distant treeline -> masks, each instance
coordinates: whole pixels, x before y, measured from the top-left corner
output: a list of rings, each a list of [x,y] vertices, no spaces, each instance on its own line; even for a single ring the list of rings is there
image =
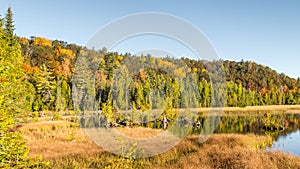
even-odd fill
[[[134,56],[128,53],[122,54],[115,52],[108,52],[104,49],[97,51],[87,49],[83,47],[61,41],[52,41],[45,38],[37,37],[32,37],[29,39],[23,38],[19,38],[24,59],[23,67],[26,74],[26,79],[32,86],[33,92],[32,111],[49,110],[58,110],[74,109],[74,107],[84,108],[84,106],[95,106],[99,109],[103,109],[103,106],[109,106],[113,109],[125,110],[132,109],[144,110],[160,108],[164,106],[175,107],[198,107],[221,106],[242,106],[300,104],[300,79],[293,79],[283,74],[279,74],[268,67],[253,62],[245,61],[236,62],[219,60],[210,62],[201,60],[199,61],[183,58],[177,59],[168,57],[162,58],[151,56]],[[224,75],[219,77],[209,71],[213,69],[213,65],[222,65],[219,71],[223,71]],[[85,105],[81,103],[88,100],[87,95],[94,96],[94,100],[91,105]],[[226,98],[225,104],[217,105],[217,98],[223,96]],[[94,82],[93,86],[84,87],[85,81]],[[78,89],[83,94],[77,97],[71,96],[78,93]],[[87,88],[93,88],[92,93],[89,94]],[[212,81],[218,85],[224,85],[221,87],[212,85]],[[77,99],[78,105],[72,102]],[[222,78],[227,81],[222,82],[222,80],[217,78]],[[86,77],[93,77],[91,80]],[[217,92],[219,96],[215,96]],[[76,67],[76,60],[78,64]],[[215,91],[222,89],[222,91]]]

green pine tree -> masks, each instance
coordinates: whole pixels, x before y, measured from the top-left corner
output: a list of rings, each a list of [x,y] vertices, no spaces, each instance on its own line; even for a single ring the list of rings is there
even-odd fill
[[[18,123],[21,116],[23,116],[26,111],[30,111],[28,101],[31,97],[30,94],[31,87],[28,83],[25,78],[25,73],[22,68],[23,58],[21,52],[21,48],[18,43],[10,44],[8,40],[7,35],[1,27],[0,32],[0,99],[0,168],[36,168],[35,164],[28,156],[29,150],[26,145],[26,143],[19,131],[13,129]]]
[[[41,71],[37,74],[36,81],[36,85],[37,91],[40,95],[43,103],[45,104],[42,109],[50,109],[51,104],[53,103],[55,98],[54,97],[53,93],[55,88],[56,88],[56,83],[55,78],[52,72],[48,70],[47,66],[45,65],[43,65],[40,70]]]
[[[0,17],[0,28],[2,33],[3,31],[4,28],[3,27],[3,20],[1,14]]]
[[[14,30],[15,30],[13,18],[13,14],[11,8],[12,7],[9,7],[6,14],[5,21],[5,34],[6,34],[8,38],[12,38],[14,35]]]

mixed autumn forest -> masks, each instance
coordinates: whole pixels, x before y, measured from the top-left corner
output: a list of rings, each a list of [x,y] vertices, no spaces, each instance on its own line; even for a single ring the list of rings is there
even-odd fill
[[[14,131],[22,118],[35,116],[33,112],[51,111],[55,112],[66,111],[78,111],[88,109],[88,105],[102,111],[111,121],[115,120],[114,112],[119,111],[137,110],[144,111],[154,109],[159,109],[165,106],[174,108],[233,107],[259,106],[272,105],[293,105],[300,104],[300,78],[295,79],[261,64],[250,61],[238,61],[218,60],[210,61],[189,59],[187,55],[181,58],[157,57],[147,54],[143,56],[137,56],[127,53],[109,52],[104,48],[100,50],[87,49],[86,47],[62,41],[33,36],[29,38],[20,37],[14,34],[15,27],[11,8],[9,8],[5,17],[0,19],[0,146],[0,168],[23,166],[36,167],[50,164],[32,159],[27,156],[29,151],[21,134]],[[94,96],[93,105],[85,104],[89,102],[89,94]],[[87,81],[93,80],[93,85],[89,86]],[[220,75],[210,72],[217,69]],[[224,102],[215,98],[224,97]],[[92,95],[88,92],[93,90]]]
[[[135,56],[128,53],[122,54],[115,52],[108,52],[104,49],[97,51],[87,49],[84,47],[57,40],[53,41],[45,38],[37,37],[32,37],[29,39],[16,37],[16,42],[20,44],[23,60],[21,65],[25,74],[25,81],[31,90],[28,94],[27,104],[32,111],[51,110],[74,110],[72,98],[72,78],[77,80],[82,73],[91,74],[95,75],[95,95],[99,108],[102,109],[101,105],[107,102],[109,91],[114,88],[125,89],[129,93],[120,92],[116,92],[118,98],[128,97],[126,104],[124,99],[115,103],[120,109],[128,109],[133,106],[137,109],[145,110],[157,106],[152,104],[149,98],[150,93],[155,91],[157,96],[164,95],[167,97],[172,97],[172,105],[175,107],[210,107],[213,93],[212,85],[210,81],[213,74],[208,73],[211,65],[222,65],[226,80],[226,92],[226,104],[223,106],[234,107],[256,106],[267,105],[292,105],[300,103],[300,79],[291,78],[268,67],[251,61],[228,61],[218,60],[209,62],[201,60],[193,60],[186,58],[157,58],[151,55],[141,56]],[[82,60],[86,60],[87,64],[79,66],[87,66],[83,70],[75,69],[77,58],[82,50],[86,51],[85,58],[79,58]],[[193,83],[193,92],[191,96],[185,95],[181,87]],[[193,100],[187,103],[190,96]],[[123,83],[127,87],[121,86]]]

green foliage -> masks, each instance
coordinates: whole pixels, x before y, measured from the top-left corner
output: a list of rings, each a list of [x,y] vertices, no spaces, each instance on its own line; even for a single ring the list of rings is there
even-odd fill
[[[20,133],[16,127],[18,121],[25,111],[30,111],[30,106],[32,103],[32,93],[30,90],[34,89],[29,84],[25,78],[25,73],[22,67],[23,59],[21,52],[20,45],[14,40],[13,31],[14,30],[13,25],[11,9],[9,7],[6,18],[5,31],[1,26],[0,33],[0,102],[0,168],[33,168],[40,164],[42,166],[49,165],[45,163],[35,162],[27,156],[29,151],[26,146],[25,142]]]
[[[62,118],[58,112],[57,112],[53,114],[53,120],[62,120]]]
[[[111,123],[112,122],[114,121],[115,117],[115,116],[112,110],[112,106],[108,103],[103,103],[102,106],[102,110],[103,114],[107,119],[107,121]]]
[[[55,109],[57,111],[63,111],[67,109],[69,104],[71,94],[71,90],[69,85],[67,84],[66,80],[57,80],[56,87]]]
[[[131,169],[140,168],[146,168],[150,167],[141,160],[139,160],[139,156],[140,158],[144,152],[138,148],[138,145],[139,144],[135,143],[128,149],[128,148],[124,146],[124,140],[117,138],[118,142],[119,140],[120,145],[118,155],[119,153],[120,157],[114,157],[109,159],[108,162],[108,166],[107,164],[104,168],[106,169],[121,168]]]
[[[299,93],[300,81],[290,78],[283,74],[279,74],[267,67],[252,62],[216,61],[211,62],[197,61],[185,58],[178,59],[172,58],[156,58],[150,55],[139,57],[128,54],[120,55],[115,52],[107,52],[106,50],[96,51],[81,48],[75,45],[71,45],[61,41],[51,41],[44,38],[35,37],[30,40],[26,40],[22,39],[22,50],[26,57],[25,63],[28,63],[25,73],[32,85],[36,88],[32,95],[35,95],[35,101],[32,105],[33,110],[55,110],[57,111],[69,109],[82,110],[89,108],[94,109],[102,109],[102,103],[106,104],[110,96],[112,100],[111,103],[113,109],[122,110],[128,110],[131,108],[144,111],[162,108],[166,103],[166,98],[171,98],[173,108],[188,107],[192,108],[216,106],[224,106],[219,104],[225,101],[218,100],[224,95],[226,98],[226,106],[235,106],[240,107],[262,105],[269,105],[300,104],[300,95]],[[217,69],[216,64],[221,65],[225,73],[226,83],[226,91],[219,91],[218,87],[222,86],[216,74],[210,74],[209,70]],[[210,82],[214,77],[216,84]],[[44,82],[42,78],[46,76],[48,76]]]
[[[14,30],[15,30],[13,22],[14,22],[13,19],[13,14],[11,8],[9,7],[7,11],[7,13],[5,19],[5,27],[4,31],[6,35],[8,38],[12,38],[14,35]]]
[[[41,68],[39,73],[37,74],[36,81],[37,92],[41,95],[41,98],[44,104],[49,104],[53,103],[54,99],[52,94],[56,84],[54,83],[56,83],[54,79],[56,77],[54,77],[52,72],[50,72],[46,66],[47,65],[43,65]]]
[[[279,125],[276,120],[276,118],[272,117],[272,115],[270,111],[269,113],[268,111],[267,116],[265,120],[264,125],[267,127],[271,127],[269,128],[273,127],[272,128],[274,127],[275,128],[279,127]]]
[[[10,132],[10,129],[14,127],[15,123],[14,119],[10,116],[1,111],[0,132],[0,168],[14,168],[12,167],[20,168],[23,166],[27,166],[29,160],[28,156],[29,150],[26,146],[25,142],[19,132]]]

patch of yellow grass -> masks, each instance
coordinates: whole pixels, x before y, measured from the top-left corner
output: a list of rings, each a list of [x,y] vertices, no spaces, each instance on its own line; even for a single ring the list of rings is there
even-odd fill
[[[115,130],[122,134],[122,135],[133,138],[151,138],[163,133],[165,131],[161,129],[155,129],[140,127],[133,127],[135,128],[128,127],[124,127],[122,128],[116,128]]]
[[[213,135],[194,152],[180,158],[174,163],[170,165],[166,166],[160,166],[155,168],[198,168],[211,169],[220,168],[241,169],[239,168],[248,169],[273,168],[275,169],[300,168],[300,158],[287,154],[277,151],[273,153],[271,152],[266,152],[262,149],[257,149],[256,146],[258,144],[262,141],[268,139],[263,136],[258,136],[251,134],[247,135],[229,134],[220,134],[216,135]],[[186,140],[174,148],[186,147],[187,143],[191,142],[196,143],[199,138],[195,136],[187,138],[188,142]]]
[[[30,156],[34,157],[37,155],[41,154],[44,159],[52,159],[61,157],[69,155],[88,154],[93,154],[103,152],[103,150],[94,143],[84,132],[77,123],[73,123],[64,121],[53,121],[49,122],[43,122],[26,124],[25,126],[20,129],[23,135],[27,140],[27,144],[30,148]]]
[[[282,111],[287,112],[294,111],[292,112],[300,113],[300,105],[270,105],[266,106],[255,106],[237,107],[219,107],[213,108],[215,107],[209,108],[201,108],[191,109],[191,111],[196,112],[211,112],[215,111],[232,112],[239,112],[237,113],[246,112],[251,112],[266,111],[270,111],[281,112],[282,114]]]

